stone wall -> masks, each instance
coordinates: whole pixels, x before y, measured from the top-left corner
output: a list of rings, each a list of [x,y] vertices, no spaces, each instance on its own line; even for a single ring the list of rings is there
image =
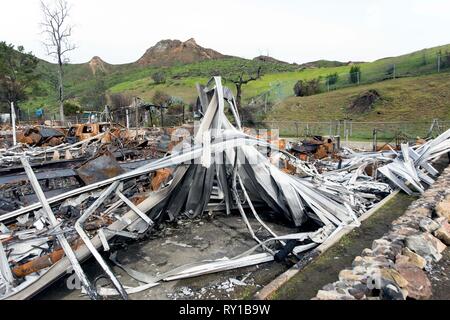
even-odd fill
[[[450,166],[442,172],[442,173],[436,182],[417,201],[413,202],[403,216],[393,222],[391,230],[380,239],[374,241],[371,248],[365,249],[360,256],[355,258],[351,268],[341,271],[337,282],[327,285],[317,293],[316,300],[347,300],[378,299],[399,300],[410,299],[423,300],[432,298],[432,289],[429,274],[433,268],[433,265],[442,259],[442,253],[450,244]]]

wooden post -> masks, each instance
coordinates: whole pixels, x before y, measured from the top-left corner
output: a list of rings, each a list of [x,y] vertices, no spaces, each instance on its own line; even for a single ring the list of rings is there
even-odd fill
[[[154,126],[153,121],[152,108],[154,107],[150,107],[149,111],[150,119],[150,127],[153,127]]]
[[[373,132],[373,151],[376,152],[377,152],[377,144],[378,146],[377,137],[377,129],[374,129]]]
[[[130,121],[129,114],[129,110],[127,107],[126,112],[126,125],[127,129],[130,129]]]
[[[135,113],[136,123],[136,140],[138,139],[139,129],[139,110],[137,100],[137,98],[134,99],[135,109],[136,109],[135,111],[136,115]]]

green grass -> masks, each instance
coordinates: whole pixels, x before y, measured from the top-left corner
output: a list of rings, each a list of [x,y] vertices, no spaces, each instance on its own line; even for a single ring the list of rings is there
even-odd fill
[[[418,136],[423,136],[427,133],[433,119],[439,119],[450,123],[450,72],[439,74],[391,80],[348,88],[307,97],[291,97],[276,105],[266,118],[266,123],[273,128],[280,128],[280,134],[296,136],[296,126],[291,122],[299,122],[299,130],[302,135],[308,123],[309,131],[313,134],[329,134],[331,126],[332,134],[336,133],[336,124],[329,121],[344,120],[353,121],[351,139],[368,139],[372,137],[372,132],[375,127],[380,130],[379,139],[391,138],[398,130],[413,137]],[[377,90],[381,95],[382,99],[375,103],[372,110],[366,113],[352,113],[348,109],[353,100],[361,94],[372,89]],[[343,135],[344,128],[341,123],[340,134]]]
[[[268,120],[297,121],[319,121],[342,120],[347,119],[357,121],[428,121],[434,119],[450,120],[450,72],[440,74],[391,80],[348,88],[307,97],[291,97],[285,100],[274,108],[267,118]],[[352,113],[348,111],[348,107],[357,96],[371,89],[377,90],[381,95],[382,99],[376,103],[373,109],[367,113]]]

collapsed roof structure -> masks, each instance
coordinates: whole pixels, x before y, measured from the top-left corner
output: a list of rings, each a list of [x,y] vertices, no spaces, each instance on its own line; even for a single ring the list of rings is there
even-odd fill
[[[411,147],[404,145],[400,154],[393,150],[379,153],[361,153],[347,152],[345,161],[333,170],[322,173],[265,140],[248,135],[243,132],[238,110],[231,90],[222,86],[221,77],[215,77],[205,87],[198,86],[199,96],[197,108],[203,116],[194,136],[186,138],[173,150],[172,154],[129,172],[47,199],[29,164],[28,155],[22,154],[20,159],[40,202],[0,216],[0,299],[27,299],[73,268],[90,298],[97,299],[102,296],[119,295],[125,299],[131,294],[148,289],[163,281],[168,281],[273,261],[282,248],[293,246],[287,251],[296,255],[312,249],[325,242],[342,228],[350,225],[359,226],[358,217],[372,208],[396,186],[408,192],[412,192],[407,183],[420,192],[424,189],[422,183],[431,184],[437,172],[429,162],[450,150],[450,131],[424,145]],[[159,276],[144,274],[121,265],[112,255],[111,260],[144,285],[134,288],[124,287],[100,254],[98,250],[110,251],[110,239],[117,237],[137,239],[154,228],[163,221],[197,217],[208,211],[221,210],[227,213],[238,212],[255,241],[255,247],[239,256],[183,266]],[[113,288],[95,288],[79,264],[91,255],[94,257],[111,281]],[[280,219],[288,222],[298,229],[298,233],[286,235],[275,234],[264,221],[259,208],[270,211]],[[159,191],[149,191],[138,184],[149,178],[149,173],[166,168],[174,170],[171,177]],[[278,164],[287,160],[306,175],[302,178],[283,172]],[[263,239],[258,237],[251,226],[248,213],[271,235]],[[80,207],[80,215],[70,216],[62,214],[70,206]],[[139,190],[145,189],[140,203],[130,200]],[[304,231],[305,222],[312,222],[314,230]],[[389,180],[381,182],[376,169]],[[367,166],[372,166],[372,176],[367,173]],[[96,228],[88,227],[94,222],[98,222]]]

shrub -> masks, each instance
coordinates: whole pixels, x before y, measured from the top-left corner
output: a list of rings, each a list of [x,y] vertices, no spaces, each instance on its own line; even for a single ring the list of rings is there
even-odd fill
[[[297,97],[309,96],[320,93],[320,80],[318,77],[317,79],[313,79],[308,81],[300,80],[295,84],[294,88],[294,92]]]
[[[162,91],[159,90],[154,93],[152,101],[155,105],[162,106],[169,106],[171,102],[172,98],[171,96]]]
[[[327,81],[328,85],[335,85],[337,83],[339,76],[337,73],[333,73],[335,74],[330,74],[326,76]]]
[[[70,101],[66,101],[65,103],[64,101],[64,114],[67,116],[72,116],[83,112],[82,108],[77,104],[74,102]]]
[[[349,72],[350,82],[355,84],[360,82],[361,73],[361,69],[360,66],[355,65],[351,67]]]
[[[120,109],[131,105],[133,101],[132,96],[121,93],[117,93],[109,95],[109,98],[112,110],[118,110]]]
[[[449,68],[450,66],[450,52],[446,50],[444,54],[441,54],[441,68]]]
[[[390,65],[389,65],[386,71],[386,76],[389,76],[387,77],[392,78],[394,75],[395,70],[395,66],[396,65],[392,64]]]
[[[153,81],[157,84],[162,84],[166,82],[166,76],[164,72],[160,71],[158,71],[151,76]]]

